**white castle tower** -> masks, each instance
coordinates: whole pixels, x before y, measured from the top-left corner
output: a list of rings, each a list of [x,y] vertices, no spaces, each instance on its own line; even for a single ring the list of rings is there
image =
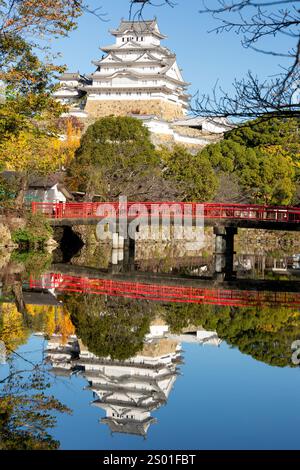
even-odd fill
[[[77,111],[79,116],[83,111],[88,117],[95,118],[111,115],[154,115],[159,118],[167,120],[179,119],[184,117],[188,108],[189,95],[186,94],[186,89],[189,84],[184,81],[176,60],[176,55],[161,44],[161,40],[166,38],[160,31],[156,19],[148,21],[126,21],[122,19],[118,28],[110,31],[115,38],[115,43],[101,48],[104,53],[102,58],[93,62],[97,70],[89,76],[83,76],[78,73],[66,73],[60,77],[60,89],[54,93],[56,98],[63,103],[69,105],[72,111]]]
[[[158,339],[145,344],[143,350],[135,356],[127,360],[121,361],[98,357],[91,353],[81,344],[78,365],[83,368],[82,374],[89,383],[88,389],[94,391],[94,398],[93,405],[105,410],[106,416],[100,420],[103,424],[107,424],[112,432],[139,435],[145,437],[151,424],[157,421],[151,416],[151,412],[159,408],[166,403],[177,376],[177,366],[181,361],[181,347],[177,342],[167,339]]]
[[[93,400],[91,404],[105,411],[105,416],[101,420],[102,424],[107,424],[111,432],[130,434],[146,437],[150,425],[158,421],[151,414],[167,403],[168,399],[178,375],[179,371],[178,366],[183,363],[181,341],[196,342],[201,345],[208,344],[219,346],[220,341],[215,332],[211,332],[201,329],[197,330],[193,327],[189,328],[183,335],[173,335],[169,333],[169,328],[163,319],[157,318],[152,321],[149,333],[145,336],[143,349],[133,357],[123,360],[116,360],[109,357],[99,357],[94,354],[75,336],[70,337],[66,344],[61,344],[61,338],[54,334],[48,343],[46,354],[48,360],[52,365],[52,371],[55,375],[68,376],[76,370],[89,384],[84,388],[93,391]]]

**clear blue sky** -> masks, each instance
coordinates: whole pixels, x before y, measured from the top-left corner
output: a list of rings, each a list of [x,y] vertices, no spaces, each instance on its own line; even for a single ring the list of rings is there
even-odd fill
[[[219,35],[207,32],[218,25],[217,21],[206,15],[200,15],[197,11],[201,8],[202,0],[177,0],[177,7],[171,8],[166,6],[158,8],[148,7],[145,11],[145,20],[157,16],[161,32],[168,36],[164,44],[176,53],[179,65],[183,70],[184,79],[191,83],[189,91],[192,95],[198,90],[202,93],[209,93],[218,79],[223,88],[228,89],[235,78],[241,78],[250,70],[254,71],[260,78],[266,78],[279,72],[278,64],[282,59],[274,56],[264,55],[243,48],[240,42],[241,38],[234,33],[225,33]],[[53,43],[54,49],[62,53],[61,61],[68,66],[70,71],[79,71],[83,73],[91,73],[95,68],[90,62],[102,56],[99,46],[114,43],[114,38],[109,34],[108,30],[117,26],[121,17],[128,18],[129,6],[129,0],[89,0],[92,6],[102,5],[102,11],[107,14],[107,22],[101,21],[92,15],[86,14],[80,19],[78,29],[70,34],[69,38],[60,40]],[[276,42],[277,48],[285,52],[291,44],[289,38],[282,35]],[[266,47],[273,47],[270,39]],[[209,0],[209,6],[217,0]]]

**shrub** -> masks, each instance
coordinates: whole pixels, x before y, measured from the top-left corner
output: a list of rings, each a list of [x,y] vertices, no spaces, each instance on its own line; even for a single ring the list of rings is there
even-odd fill
[[[26,226],[24,228],[20,228],[16,230],[12,233],[12,239],[15,243],[22,244],[32,245],[43,244],[53,236],[53,230],[48,220],[41,214],[30,214],[27,218],[26,222]]]

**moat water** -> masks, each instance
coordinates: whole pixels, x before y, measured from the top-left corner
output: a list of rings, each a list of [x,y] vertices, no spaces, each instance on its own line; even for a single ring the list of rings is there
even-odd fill
[[[248,291],[243,280],[249,279],[252,293],[247,296],[210,296],[212,291],[229,290],[228,285],[216,284],[210,259],[173,260],[157,265],[152,259],[138,263],[129,271],[121,265],[98,268],[78,257],[63,265],[49,255],[18,253],[2,269],[0,316],[0,441],[3,449],[57,448],[62,449],[148,449],[299,449],[300,404],[299,399],[300,377],[300,336],[299,269],[297,256],[278,254],[274,257],[255,258],[245,255],[235,259],[237,280],[232,281],[231,290]],[[176,290],[180,285],[180,278],[185,286],[204,283],[206,294],[188,297],[179,290],[175,300],[165,286],[171,284]],[[261,281],[270,290],[273,284],[280,294],[256,298],[252,292],[262,291]],[[151,296],[146,288],[140,295],[139,286],[147,284],[146,276],[151,276]],[[134,281],[139,287],[132,289]]]

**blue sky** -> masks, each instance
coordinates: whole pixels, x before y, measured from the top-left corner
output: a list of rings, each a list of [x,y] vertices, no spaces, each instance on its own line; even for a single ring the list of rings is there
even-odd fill
[[[157,16],[161,32],[169,37],[163,43],[176,53],[179,65],[183,70],[184,79],[191,83],[189,91],[193,95],[198,89],[200,93],[209,93],[217,81],[225,89],[229,89],[234,79],[243,77],[250,69],[260,77],[264,79],[279,72],[278,63],[283,59],[276,57],[262,54],[243,48],[240,42],[241,38],[233,32],[219,35],[207,32],[217,26],[217,21],[206,15],[200,15],[197,11],[201,8],[202,0],[177,0],[177,7],[171,8],[166,6],[158,8],[148,7],[145,12],[145,20]],[[85,14],[79,21],[78,29],[71,33],[70,37],[53,43],[54,50],[62,52],[61,62],[67,65],[71,72],[78,70],[82,73],[91,73],[94,69],[91,61],[101,57],[102,53],[98,47],[115,42],[114,38],[110,35],[108,30],[117,26],[121,17],[128,18],[129,6],[128,0],[90,0],[90,6],[102,5],[102,11],[107,14],[107,21],[103,22],[91,15]],[[282,35],[276,41],[276,48],[285,52],[291,47],[290,38]],[[273,39],[265,42],[264,46],[272,47]],[[210,5],[217,0],[208,0]]]

